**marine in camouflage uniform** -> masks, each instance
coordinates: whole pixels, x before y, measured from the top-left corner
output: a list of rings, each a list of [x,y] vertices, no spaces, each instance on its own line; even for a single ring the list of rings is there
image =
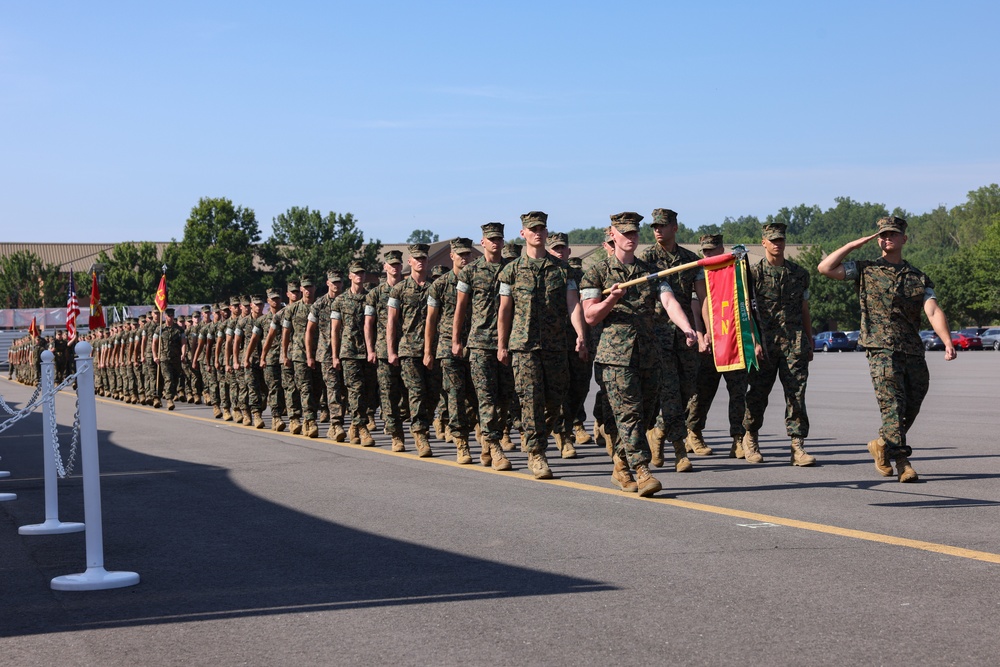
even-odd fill
[[[561,414],[556,420],[556,430],[552,433],[563,458],[576,458],[574,443],[583,444],[590,441],[590,437],[583,429],[582,423],[575,424],[578,414],[582,412],[593,374],[593,365],[589,345],[587,359],[582,359],[573,348],[567,352],[567,359],[569,375],[569,385],[563,401]],[[566,262],[569,267],[569,276],[578,286],[583,274],[582,270],[569,264],[570,247],[568,243],[568,235],[564,233],[550,233],[547,240],[548,253]],[[565,319],[566,333],[568,339],[575,339],[575,333],[571,318],[567,315]],[[585,337],[589,340],[589,331]]]
[[[521,439],[529,454],[528,466],[536,479],[552,478],[546,455],[549,435],[561,415],[563,399],[568,389],[569,378],[567,350],[572,349],[586,356],[585,331],[577,283],[570,278],[568,263],[546,253],[547,213],[532,211],[521,216],[523,237],[526,241],[525,254],[505,265],[498,275],[500,300],[498,312],[498,361],[513,366],[516,393],[521,407]],[[576,341],[567,340],[565,322],[567,312],[573,319]]]
[[[379,391],[379,401],[386,432],[392,439],[392,450],[398,452],[405,451],[400,408],[403,399],[402,382],[400,367],[389,363],[387,341],[388,303],[391,290],[401,281],[402,271],[402,255],[400,251],[391,250],[384,254],[384,268],[386,281],[368,292],[365,303],[365,337],[369,363],[375,364]]]
[[[699,363],[697,347],[687,345],[683,332],[679,331],[662,309],[657,309],[655,320],[660,355],[663,368],[660,393],[661,413],[651,437],[652,461],[654,466],[663,466],[662,443],[664,439],[673,444],[676,472],[692,471],[693,467],[687,457],[685,442],[687,431],[685,422],[687,402],[695,393]],[[654,266],[655,272],[698,261],[700,257],[677,243],[678,218],[675,211],[663,208],[653,210],[651,225],[656,242],[642,253],[640,258]],[[670,275],[666,278],[687,319],[697,331],[703,331],[699,314],[692,310],[692,296],[696,294],[700,300],[704,301],[704,276],[700,268],[696,267]]]
[[[154,351],[153,340],[159,329],[159,321],[162,316],[158,310],[154,309],[149,314],[145,327],[142,332],[143,362],[144,366],[145,392],[147,404],[157,408],[161,406],[160,397],[160,388],[162,384],[162,380]]]
[[[743,442],[744,458],[749,463],[760,463],[764,459],[759,450],[758,432],[761,428],[770,393],[776,378],[780,379],[784,391],[786,432],[791,439],[791,461],[794,466],[810,466],[815,464],[815,458],[804,451],[804,440],[810,434],[805,399],[809,363],[813,355],[812,331],[809,313],[809,272],[784,256],[786,224],[781,223],[764,224],[762,242],[766,256],[750,268],[750,276],[755,294],[764,354],[759,359],[759,371],[750,373],[744,421],[746,432]]]
[[[919,477],[908,460],[912,452],[906,439],[929,388],[929,373],[919,332],[922,311],[945,345],[945,361],[954,360],[957,355],[951,339],[947,318],[937,303],[932,280],[901,257],[906,240],[907,221],[894,215],[878,219],[876,234],[852,241],[828,256],[818,266],[820,273],[835,280],[853,280],[859,292],[861,310],[861,332],[858,343],[865,348],[882,423],[879,437],[867,444],[879,474],[890,477],[893,473],[891,462],[895,462],[899,482],[915,482]],[[876,238],[881,252],[881,258],[874,261],[845,261],[849,253]]]
[[[231,364],[234,378],[238,393],[238,409],[241,417],[236,418],[241,424],[249,426],[253,424],[252,411],[250,404],[250,390],[245,367],[243,363],[244,349],[248,331],[252,330],[251,300],[249,295],[242,295],[239,299],[239,315],[233,325],[232,352]]]
[[[515,403],[513,373],[509,365],[501,364],[497,356],[497,318],[499,303],[499,273],[508,262],[502,255],[504,244],[504,224],[497,222],[490,222],[481,226],[484,255],[462,269],[457,276],[455,313],[452,329],[452,356],[464,359],[467,349],[474,397],[481,435],[481,463],[496,470],[511,470],[511,465],[504,453],[506,443],[502,443],[505,429]]]
[[[272,420],[271,429],[277,432],[285,431],[285,424],[282,418],[286,411],[285,396],[280,358],[280,341],[283,304],[281,291],[272,287],[267,292],[269,311],[260,317],[258,324],[259,334],[253,334],[262,338],[261,362],[264,380],[267,390],[267,400]]]
[[[326,408],[320,410],[320,421],[329,420],[328,437],[342,443],[345,438],[343,426],[347,397],[342,370],[332,366],[331,347],[331,311],[332,303],[342,291],[343,279],[340,271],[332,270],[327,272],[326,284],[328,289],[327,293],[316,299],[310,309],[307,327],[307,362],[312,358],[314,367],[318,364],[325,388],[326,400]]]
[[[230,333],[228,337],[231,341],[231,327],[232,327],[230,306],[222,301],[219,305],[220,311],[220,319],[216,326],[213,364],[216,369],[218,379],[220,407],[222,411],[222,420],[227,421],[232,421],[233,417],[230,411],[231,403],[230,387],[228,375],[229,353],[227,346],[227,329]]]
[[[391,365],[399,365],[403,383],[407,390],[410,413],[411,434],[420,457],[427,457],[433,455],[427,436],[431,419],[430,407],[434,396],[440,392],[433,375],[423,363],[425,326],[426,322],[428,281],[426,271],[426,261],[429,249],[428,244],[419,243],[408,246],[410,275],[393,287],[390,292],[388,302],[387,336],[388,360]]]
[[[287,306],[283,314],[282,351],[286,367],[290,365],[294,371],[296,384],[301,397],[303,432],[307,437],[314,438],[318,437],[319,431],[316,419],[323,382],[321,370],[313,359],[313,365],[309,365],[306,346],[306,331],[309,320],[310,309],[314,302],[315,282],[311,276],[303,275],[299,281],[302,290],[302,299]],[[291,432],[296,434],[296,424],[292,422]]]
[[[154,343],[157,347],[158,353],[157,359],[164,381],[164,396],[168,410],[174,410],[174,400],[177,391],[181,373],[181,360],[186,342],[184,331],[174,322],[174,308],[167,308],[164,312],[165,320],[164,325],[154,338]]]
[[[472,463],[468,443],[470,408],[468,399],[471,388],[471,374],[468,360],[463,356],[455,356],[452,352],[453,330],[457,297],[458,275],[467,263],[472,251],[473,242],[470,238],[458,237],[451,241],[452,270],[435,281],[428,291],[424,351],[424,363],[429,369],[437,365],[440,370],[445,404],[441,412],[447,412],[448,420],[446,427],[450,432],[456,447],[456,461],[461,464]],[[467,339],[468,331],[459,333],[460,339]],[[468,318],[463,323],[468,329]]]
[[[644,281],[623,289],[620,284],[647,276],[656,271],[652,265],[634,256],[642,215],[634,212],[624,212],[611,216],[615,253],[591,266],[581,281],[581,294],[588,323],[602,325],[596,356],[599,383],[606,393],[612,419],[606,419],[604,426],[614,443],[614,483],[625,492],[637,492],[643,497],[655,494],[663,486],[650,474],[648,466],[652,457],[646,433],[659,408],[659,385],[663,370],[659,359],[649,351],[655,349],[657,336],[654,314],[659,306],[683,333],[686,346],[697,338],[667,280],[656,283]]]
[[[368,393],[367,385],[375,379],[369,368],[367,347],[365,341],[365,303],[367,294],[364,289],[365,269],[361,261],[353,261],[349,267],[350,287],[334,299],[330,306],[328,338],[331,342],[330,362],[334,370],[341,372],[346,390],[351,421],[350,426],[350,443],[374,447],[375,441],[368,429],[368,421],[366,401]]]
[[[732,442],[730,450],[730,458],[743,458],[741,442],[745,431],[742,424],[746,405],[745,398],[747,387],[747,371],[743,369],[720,372],[716,369],[714,355],[711,348],[711,336],[707,335],[700,336],[702,344],[699,356],[700,365],[697,375],[696,392],[689,400],[687,407],[687,450],[700,454],[712,454],[711,449],[704,443],[703,432],[707,420],[707,416],[718,390],[721,380],[725,380],[728,396],[728,415]],[[700,236],[700,241],[704,257],[716,256],[724,252],[723,237],[721,234]],[[702,320],[706,324],[709,320],[708,298],[701,300]]]

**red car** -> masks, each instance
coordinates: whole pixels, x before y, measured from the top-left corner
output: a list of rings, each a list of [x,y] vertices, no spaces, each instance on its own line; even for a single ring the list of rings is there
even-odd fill
[[[975,336],[959,331],[952,331],[951,334],[953,346],[957,349],[966,350],[983,350],[982,340],[979,336]]]

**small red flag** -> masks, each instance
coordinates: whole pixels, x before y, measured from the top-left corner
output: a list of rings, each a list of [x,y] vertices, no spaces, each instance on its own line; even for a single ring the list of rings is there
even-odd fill
[[[39,336],[39,331],[35,315],[34,315],[30,324],[28,332],[30,336],[35,337]]]
[[[154,300],[156,306],[161,313],[168,307],[168,301],[166,277],[164,272],[161,278]]]
[[[93,330],[98,328],[102,328],[106,326],[103,310],[101,303],[96,271],[92,275],[92,287],[90,297],[89,329]]]

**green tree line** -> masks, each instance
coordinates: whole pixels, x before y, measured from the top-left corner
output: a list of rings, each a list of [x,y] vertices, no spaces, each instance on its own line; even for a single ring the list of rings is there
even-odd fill
[[[165,265],[170,303],[212,303],[237,294],[260,293],[272,286],[283,286],[290,277],[310,273],[322,283],[328,270],[345,271],[352,260],[359,257],[371,271],[380,270],[381,241],[367,241],[352,214],[323,213],[306,207],[293,207],[274,218],[272,235],[264,241],[253,209],[235,205],[228,198],[202,198],[191,210],[181,240],[173,239],[158,258],[155,244],[146,241],[117,243],[110,253],[102,252],[96,261],[102,266],[100,289],[104,306],[151,304]],[[68,277],[61,274],[58,265],[45,263],[35,254],[24,250],[0,259],[0,308],[60,307],[66,303]],[[77,294],[84,309],[89,301],[91,279],[88,273],[75,274]]]
[[[860,322],[860,311],[854,287],[850,282],[831,281],[821,276],[815,268],[824,256],[851,240],[874,233],[876,219],[891,214],[907,219],[908,225],[904,258],[930,276],[935,285],[937,295],[954,328],[977,325],[983,326],[1000,322],[1000,185],[992,184],[969,192],[966,201],[950,209],[940,206],[927,213],[913,214],[902,208],[889,209],[882,203],[859,202],[847,197],[835,198],[835,205],[824,211],[819,206],[803,204],[782,208],[762,220],[755,216],[726,217],[721,224],[703,225],[693,230],[680,223],[677,238],[680,243],[696,243],[702,234],[724,234],[725,243],[760,244],[762,223],[782,222],[787,225],[787,242],[810,246],[795,259],[812,273],[810,306],[815,329],[823,330],[832,325],[844,329],[856,329]],[[569,233],[570,244],[599,243],[604,239],[604,228],[575,229]],[[871,244],[852,254],[854,259],[871,259],[878,256],[878,248]],[[642,226],[639,241],[653,243],[651,227]]]

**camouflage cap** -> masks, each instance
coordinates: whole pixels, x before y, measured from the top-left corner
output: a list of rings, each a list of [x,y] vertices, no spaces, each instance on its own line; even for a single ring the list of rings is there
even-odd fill
[[[299,281],[300,287],[311,287],[315,286],[315,281],[311,275],[301,275]]]
[[[240,300],[239,296],[231,296],[229,300],[229,305],[232,306],[236,306],[240,305]]]
[[[282,299],[283,293],[277,288],[272,287],[268,289],[266,293],[268,299]]]
[[[513,241],[508,241],[503,247],[501,251],[501,257],[511,259],[520,257],[524,246]]]
[[[431,271],[431,275],[433,278],[437,278],[446,274],[449,270],[448,266],[440,265],[435,265]]]
[[[203,305],[201,308],[201,312],[206,313],[208,313],[212,311],[212,306],[210,305]]]
[[[250,297],[252,304],[263,305],[266,301],[264,295],[259,294],[255,294]]]
[[[384,262],[387,264],[402,264],[402,252],[398,250],[390,250],[384,253]]]
[[[489,239],[504,238],[504,224],[499,222],[490,222],[481,226],[483,237]]]
[[[473,242],[471,239],[463,237],[458,237],[451,240],[451,251],[456,254],[461,254],[470,253],[472,250]]]
[[[241,305],[251,305],[251,297],[248,295],[242,295],[240,301],[241,301]]]
[[[531,212],[521,215],[522,228],[527,229],[531,229],[540,226],[547,227],[547,214],[540,211],[531,211]]]
[[[578,269],[582,268],[583,261],[581,257],[571,257],[568,259],[568,263],[571,268]]]
[[[174,317],[175,313],[175,309],[173,308],[168,307],[163,311],[167,316]]]
[[[908,224],[905,219],[894,216],[887,216],[879,219],[876,224],[878,232],[879,233],[890,231],[905,233]]]
[[[714,249],[723,245],[723,234],[706,234],[699,237],[699,242],[702,249],[705,250]]]
[[[662,208],[657,208],[652,211],[653,221],[649,224],[654,225],[658,225],[677,224],[677,212],[670,209]]]
[[[220,302],[215,305],[215,310],[219,311],[223,311],[228,309],[228,304],[224,302]],[[150,313],[151,316],[154,313]]]
[[[569,246],[567,233],[557,232],[551,232],[548,236],[546,243],[548,247]]]
[[[343,278],[342,273],[338,270],[329,270],[326,275],[329,282],[342,282]]]
[[[300,291],[300,284],[298,280],[292,279],[287,280],[287,291],[289,292]]]
[[[636,212],[622,212],[610,216],[613,227],[622,233],[635,232],[639,230],[639,225],[644,217]]]
[[[765,223],[762,228],[762,237],[767,240],[772,240],[785,239],[787,226],[785,223],[777,222]]]
[[[615,244],[611,225],[605,229],[605,236],[604,243],[614,247],[614,243]]]
[[[416,259],[423,259],[427,257],[429,252],[429,245],[424,243],[416,243],[408,246],[408,252],[410,256]]]
[[[353,260],[350,264],[348,268],[348,272],[352,274],[355,273],[364,273],[366,270],[364,265],[362,261],[358,260]]]

